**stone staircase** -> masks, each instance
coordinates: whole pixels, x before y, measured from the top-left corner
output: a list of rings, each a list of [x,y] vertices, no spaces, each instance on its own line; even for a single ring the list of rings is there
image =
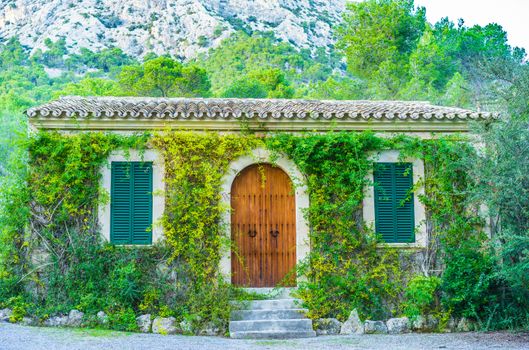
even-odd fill
[[[232,311],[229,329],[231,338],[248,339],[277,339],[296,338],[315,337],[316,335],[312,326],[312,321],[305,316],[306,310],[299,307],[300,301],[296,299],[287,298],[283,299],[261,300],[248,301],[241,304],[241,310]]]

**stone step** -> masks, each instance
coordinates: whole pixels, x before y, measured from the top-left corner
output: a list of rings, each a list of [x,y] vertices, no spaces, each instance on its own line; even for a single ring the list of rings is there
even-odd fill
[[[308,319],[289,319],[287,320],[257,320],[235,321],[231,321],[229,324],[229,329],[230,333],[237,332],[259,332],[263,331],[272,333],[281,332],[309,332],[313,330],[312,325],[312,320]]]
[[[252,320],[269,320],[292,319],[306,319],[305,313],[306,314],[308,310],[304,309],[284,309],[282,310],[238,310],[232,311],[231,316],[231,321]]]
[[[298,299],[271,299],[269,300],[257,300],[249,301],[237,302],[237,304],[241,309],[246,310],[274,310],[295,309],[299,308],[302,302]]]
[[[316,333],[312,330],[310,331],[277,331],[273,332],[263,331],[251,331],[231,332],[229,337],[236,339],[283,339],[302,338],[306,338],[315,337]]]

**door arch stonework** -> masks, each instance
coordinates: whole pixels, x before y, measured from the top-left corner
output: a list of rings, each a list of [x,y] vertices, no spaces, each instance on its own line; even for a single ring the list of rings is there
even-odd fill
[[[225,237],[231,241],[231,191],[232,185],[237,175],[244,169],[254,164],[265,163],[270,163],[279,168],[286,173],[292,182],[294,187],[295,206],[296,256],[296,263],[299,263],[305,259],[310,251],[309,230],[309,226],[304,214],[309,205],[309,200],[304,177],[293,162],[283,156],[272,155],[270,151],[260,148],[252,151],[250,155],[241,157],[231,163],[227,172],[223,178],[222,183],[221,202],[222,206],[226,208],[223,215],[221,224]],[[231,281],[231,271],[232,267],[231,256],[231,246],[230,249],[223,249],[219,269],[221,273],[227,281]],[[297,276],[297,283],[304,278]]]

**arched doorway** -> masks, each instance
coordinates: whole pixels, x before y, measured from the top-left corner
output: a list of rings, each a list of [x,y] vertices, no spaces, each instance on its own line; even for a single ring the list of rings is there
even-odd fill
[[[295,269],[297,256],[296,251],[296,200],[291,178],[280,168],[264,163],[250,165],[243,169],[234,179],[231,189],[231,237],[232,241],[231,264],[231,280],[232,284],[243,287],[275,287],[280,284],[287,287],[296,286],[296,278]]]

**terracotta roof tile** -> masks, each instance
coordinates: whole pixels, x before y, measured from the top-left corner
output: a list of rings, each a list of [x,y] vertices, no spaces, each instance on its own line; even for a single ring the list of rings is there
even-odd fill
[[[68,96],[27,110],[27,115],[31,118],[84,118],[107,119],[218,119],[236,120],[241,119],[316,119],[339,120],[345,119],[354,120],[384,119],[439,120],[474,120],[497,119],[498,114],[471,111],[465,109],[432,105],[427,102],[407,101],[363,101],[359,100],[347,101],[270,99],[186,98],[113,97],[88,97]]]

